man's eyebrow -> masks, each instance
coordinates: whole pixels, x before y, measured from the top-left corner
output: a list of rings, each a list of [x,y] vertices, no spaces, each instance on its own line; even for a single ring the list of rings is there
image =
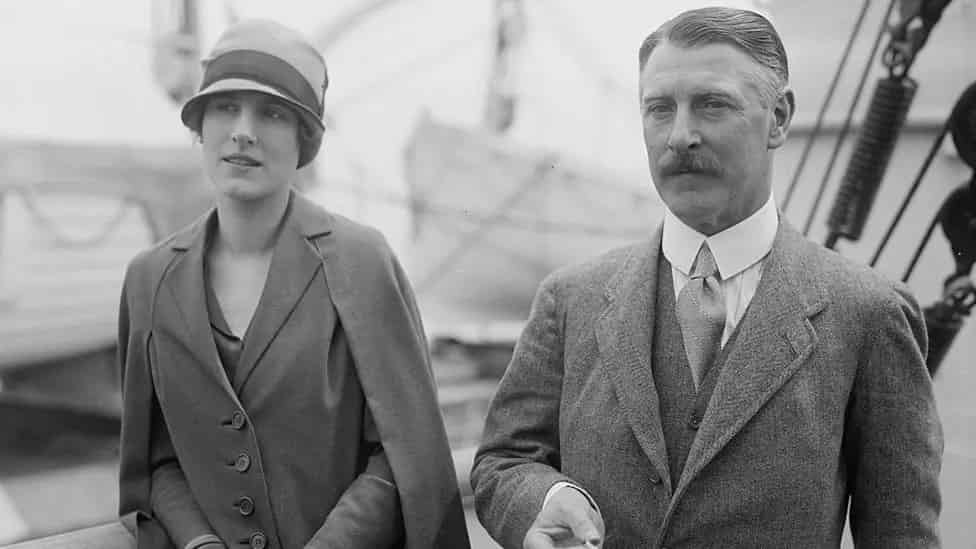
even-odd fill
[[[653,94],[643,95],[641,98],[641,103],[644,104],[654,101],[663,100],[672,100],[672,96],[668,94],[662,93],[655,93]]]
[[[711,88],[702,88],[694,90],[690,94],[692,98],[698,99],[704,97],[724,98],[733,101],[739,101],[738,96],[734,93],[723,89],[710,87]],[[641,103],[659,100],[673,100],[673,94],[665,92],[653,92],[641,96]]]
[[[737,102],[739,101],[736,95],[723,90],[709,89],[694,93],[693,97],[697,99],[706,98],[713,98],[724,99],[733,102]]]

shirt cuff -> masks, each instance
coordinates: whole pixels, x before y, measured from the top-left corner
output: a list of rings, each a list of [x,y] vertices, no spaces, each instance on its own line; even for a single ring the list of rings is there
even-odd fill
[[[183,549],[211,549],[224,548],[225,546],[221,540],[216,535],[210,534],[203,534],[192,539],[185,545]]]
[[[584,495],[594,510],[601,516],[603,515],[595,501],[589,493],[578,485],[564,481],[558,481],[548,490],[544,498],[542,507],[544,508],[548,503],[553,495],[559,490],[566,487],[572,488],[578,491]]]

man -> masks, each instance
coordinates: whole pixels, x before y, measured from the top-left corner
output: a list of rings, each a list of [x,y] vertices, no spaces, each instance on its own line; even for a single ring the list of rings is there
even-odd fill
[[[488,531],[506,548],[839,547],[847,509],[856,547],[936,548],[942,434],[924,361],[927,340],[918,305],[905,288],[808,241],[779,216],[770,195],[773,151],[784,143],[794,110],[784,47],[771,23],[754,12],[710,7],[680,14],[650,35],[639,49],[640,103],[650,172],[667,210],[664,221],[649,240],[551,274],[540,286],[529,320],[491,406],[472,474],[478,514]]]

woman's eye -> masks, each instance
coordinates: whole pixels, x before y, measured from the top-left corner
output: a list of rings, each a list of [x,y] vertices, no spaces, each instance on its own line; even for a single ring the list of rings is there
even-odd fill
[[[214,104],[214,109],[219,112],[226,112],[228,113],[232,112],[236,112],[237,108],[236,104],[229,102],[218,102]]]
[[[279,107],[273,107],[265,109],[265,116],[272,120],[279,121],[288,120],[288,114],[283,108]]]

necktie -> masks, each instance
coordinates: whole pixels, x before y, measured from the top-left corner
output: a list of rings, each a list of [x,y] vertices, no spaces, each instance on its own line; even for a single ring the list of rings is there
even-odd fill
[[[682,331],[683,339],[696,391],[698,390],[720,346],[726,316],[724,299],[714,258],[708,247],[707,243],[703,243],[693,266],[689,281],[679,294],[676,304],[676,315]]]

